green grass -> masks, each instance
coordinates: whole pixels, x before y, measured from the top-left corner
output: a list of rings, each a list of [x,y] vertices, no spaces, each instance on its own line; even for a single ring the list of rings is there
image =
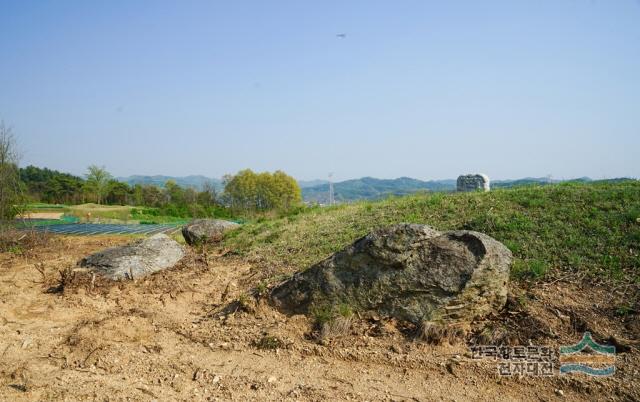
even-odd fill
[[[60,204],[35,203],[30,204],[25,205],[26,211],[40,212],[43,210],[54,210],[54,211],[67,209],[67,206]]]
[[[512,275],[515,279],[540,279],[551,274],[573,272],[583,275],[617,281],[640,282],[640,181],[629,180],[621,182],[567,183],[543,186],[530,186],[493,191],[488,193],[439,193],[392,198],[383,201],[366,202],[322,208],[312,207],[290,216],[247,223],[239,230],[230,232],[225,240],[225,245],[251,260],[264,265],[281,267],[288,271],[303,269],[341,249],[377,227],[403,222],[428,224],[440,230],[467,229],[483,232],[504,243],[515,254]]]
[[[51,225],[64,224],[76,223],[79,221],[76,217],[64,215],[61,219],[41,219],[32,221],[28,221],[24,223],[21,221],[16,222],[16,227],[24,227],[47,226]]]

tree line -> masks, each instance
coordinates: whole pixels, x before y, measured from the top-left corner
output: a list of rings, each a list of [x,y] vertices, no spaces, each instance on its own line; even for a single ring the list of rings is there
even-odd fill
[[[224,208],[219,201],[213,185],[207,183],[200,189],[181,187],[171,180],[167,181],[164,186],[138,184],[132,185],[117,180],[103,167],[93,165],[88,167],[87,172],[84,177],[80,177],[50,169],[31,166],[19,169],[21,182],[24,188],[26,197],[30,202],[41,202],[53,204],[73,204],[94,203],[106,205],[132,205],[159,209],[158,214],[172,216],[199,217],[215,215],[225,215]]]
[[[49,169],[30,166],[18,169],[20,183],[29,202],[41,202],[53,204],[73,204],[94,203],[108,205],[131,205],[158,208],[161,215],[198,217],[211,216],[228,216],[232,214],[243,214],[277,210],[286,211],[301,204],[301,192],[296,180],[281,171],[256,173],[248,169],[241,171],[235,175],[227,175],[224,179],[224,191],[218,194],[212,182],[205,182],[201,188],[183,187],[172,180],[168,180],[163,187],[149,184],[139,184],[131,185],[117,180],[103,167],[92,165],[87,170],[85,178]]]
[[[11,129],[0,122],[0,221],[13,218],[23,205],[29,202],[41,202],[51,204],[64,204],[68,205],[90,203],[113,205],[133,205],[158,209],[157,214],[182,217],[226,216],[260,213],[273,210],[288,211],[302,204],[301,191],[295,179],[281,171],[256,173],[248,169],[224,177],[224,190],[221,194],[217,193],[212,183],[205,183],[200,189],[179,186],[175,181],[169,180],[162,186],[138,184],[132,185],[117,180],[103,167],[92,165],[88,167],[86,174],[82,177],[50,169],[33,166],[19,168],[19,158],[16,141]]]
[[[191,187],[182,187],[172,180],[168,180],[163,187],[150,184],[138,184],[132,185],[116,180],[102,167],[91,165],[84,178],[50,169],[33,166],[18,169],[20,185],[27,201],[54,204],[82,204],[90,202],[107,205],[132,205],[157,208],[160,215],[191,217],[243,215],[274,210],[286,211],[301,204],[300,189],[296,181],[290,176],[280,171],[273,173],[255,173],[250,170],[244,170],[235,175],[226,175],[224,192],[218,194],[213,184],[207,182],[199,189]]]

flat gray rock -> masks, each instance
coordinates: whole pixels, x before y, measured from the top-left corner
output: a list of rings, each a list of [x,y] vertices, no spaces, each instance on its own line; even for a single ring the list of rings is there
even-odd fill
[[[427,321],[451,322],[471,320],[502,308],[506,302],[511,252],[503,245],[489,236],[473,231],[461,231],[439,232],[426,225],[408,224],[399,224],[375,231],[325,260],[297,274],[273,290],[271,295],[275,306],[285,313],[308,313],[315,308],[345,304],[357,311],[371,311],[416,323]]]
[[[88,268],[92,271],[114,280],[127,279],[135,279],[162,270],[173,267],[185,254],[182,246],[165,234],[158,234],[145,239],[136,241],[128,245],[110,248],[100,251],[82,259],[78,264],[82,267]]]
[[[238,228],[240,225],[234,222],[224,220],[212,219],[197,219],[184,226],[182,229],[182,233],[185,240],[190,246],[204,242],[216,242],[221,240],[225,232]]]

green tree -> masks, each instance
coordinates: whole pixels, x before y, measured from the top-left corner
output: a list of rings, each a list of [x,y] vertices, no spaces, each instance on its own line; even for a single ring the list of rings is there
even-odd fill
[[[163,195],[161,190],[157,186],[151,185],[143,185],[142,188],[142,197],[143,201],[141,204],[146,206],[153,207],[160,207],[163,203]]]
[[[258,179],[256,174],[248,168],[239,172],[234,176],[226,175],[223,180],[225,185],[224,190],[224,198],[232,209],[240,211],[246,211],[255,210],[257,205],[257,183]]]
[[[92,165],[88,167],[88,172],[86,175],[85,189],[91,194],[93,194],[98,204],[102,203],[103,199],[107,193],[109,188],[109,182],[112,178],[111,174],[107,172],[104,166],[100,167],[96,165]]]
[[[50,203],[61,203],[68,204],[79,203],[82,199],[83,180],[79,177],[46,168],[39,168],[31,165],[24,168],[20,168],[20,178],[26,187],[26,192],[33,201],[38,201]]]
[[[144,187],[140,184],[135,184],[132,190],[132,194],[133,202],[136,206],[140,206],[144,205],[143,188]]]
[[[107,188],[106,195],[105,199],[107,204],[113,204],[126,205],[129,196],[131,192],[131,190],[128,184],[115,180],[111,179],[108,183]]]
[[[185,204],[185,190],[181,187],[173,180],[168,180],[165,184],[165,193],[167,202],[172,204],[181,206]]]
[[[204,206],[215,206],[217,199],[217,193],[214,185],[212,181],[207,181],[203,183],[202,190],[198,193],[197,202]]]
[[[302,200],[301,190],[296,180],[282,171],[278,170],[272,176],[272,180],[274,191],[278,196],[273,201],[275,204],[275,208],[284,210],[288,210],[291,208],[301,204]]]

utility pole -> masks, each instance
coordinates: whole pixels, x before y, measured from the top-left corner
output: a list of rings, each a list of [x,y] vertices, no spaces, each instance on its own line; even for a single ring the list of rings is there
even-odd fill
[[[329,180],[329,205],[334,205],[335,202],[334,197],[334,193],[333,184],[332,180],[333,172],[330,172],[328,176]]]

